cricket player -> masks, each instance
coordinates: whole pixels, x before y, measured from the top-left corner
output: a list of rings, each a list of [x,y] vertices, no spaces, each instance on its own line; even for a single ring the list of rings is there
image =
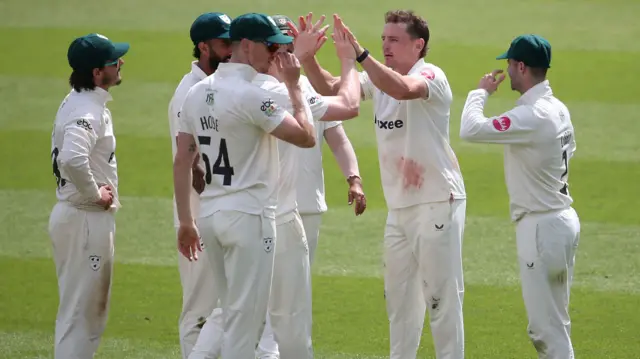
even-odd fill
[[[285,111],[266,91],[251,83],[258,73],[266,73],[274,60],[279,46],[293,42],[292,38],[281,33],[272,18],[264,14],[250,13],[235,18],[230,24],[230,39],[232,43],[232,56],[229,63],[220,64],[216,72],[191,88],[182,106],[174,168],[174,184],[179,222],[178,245],[183,255],[191,260],[197,260],[200,247],[199,230],[207,247],[206,253],[212,265],[215,295],[212,301],[221,300],[224,317],[221,359],[252,359],[264,326],[271,287],[274,248],[276,244],[275,219],[279,165],[277,139],[307,148],[315,146],[315,131],[299,85],[300,67],[293,55],[284,53],[278,58],[285,71],[285,81],[293,106],[292,112]],[[199,219],[197,228],[190,207],[191,168],[197,152],[201,154],[201,163],[206,168],[205,188],[201,195]],[[192,352],[190,358],[202,357]]]
[[[108,318],[114,258],[115,214],[119,207],[117,164],[115,155],[116,143],[111,113],[106,104],[113,99],[108,89],[121,83],[120,69],[124,63],[122,58],[130,48],[129,43],[115,43],[103,35],[93,33],[74,39],[69,47],[67,55],[72,71],[69,81],[72,88],[59,107],[54,124],[52,136],[52,164],[57,186],[56,191],[57,202],[51,212],[48,229],[52,243],[58,281],[59,305],[56,321],[54,346],[56,359],[85,359],[93,357],[100,343]]]
[[[415,359],[423,328],[425,309],[429,311],[431,328],[437,359],[460,359],[464,357],[463,302],[464,287],[461,250],[466,208],[466,196],[463,180],[458,162],[449,142],[449,121],[452,93],[443,69],[424,61],[430,36],[427,22],[411,11],[387,11],[382,36],[382,49],[385,59],[383,64],[374,59],[358,42],[349,29],[345,27],[357,54],[357,60],[365,71],[360,74],[363,99],[374,99],[374,124],[377,137],[382,186],[389,211],[385,231],[384,265],[385,293],[390,329],[390,359]],[[323,95],[333,93],[342,80],[332,76],[312,58],[302,63],[313,86]]]
[[[508,61],[507,72],[511,81],[511,88],[521,94],[514,108],[498,116],[488,118],[484,116],[484,105],[489,96],[496,91],[505,77],[499,69],[481,78],[478,89],[469,92],[462,114],[460,133],[461,138],[471,142],[504,144],[504,170],[510,201],[511,220],[516,223],[516,242],[523,296],[528,318],[528,334],[540,358],[551,359],[564,359],[575,358],[570,337],[571,324],[568,309],[576,253],[580,235],[580,223],[577,213],[572,207],[573,200],[568,190],[569,163],[576,149],[575,133],[568,108],[555,97],[546,76],[551,63],[551,46],[547,40],[537,35],[529,34],[516,37],[507,52],[497,57]]]
[[[312,321],[311,302],[311,279],[309,255],[309,249],[302,220],[297,209],[297,188],[301,149],[282,141],[278,141],[278,146],[280,161],[280,175],[276,216],[276,229],[278,240],[275,251],[275,262],[273,272],[272,287],[266,326],[258,348],[257,357],[261,359],[296,359],[313,358],[311,334]],[[304,96],[310,107],[312,119],[317,121],[344,120],[356,117],[359,111],[359,99],[360,89],[358,76],[355,66],[355,50],[343,32],[333,34],[338,56],[341,60],[343,77],[348,80],[344,81],[340,96],[323,99],[315,93],[306,79],[301,76],[300,83]],[[268,74],[259,74],[253,82],[269,92],[277,103],[281,103],[288,111],[292,111],[292,105],[284,80],[285,75],[281,66],[273,64]],[[323,36],[328,26],[322,27],[323,18],[301,35],[296,33],[296,47],[303,51],[315,48]],[[289,34],[291,21],[282,15],[273,17],[283,34]],[[278,51],[295,53],[293,43]],[[358,197],[359,202],[365,199]]]
[[[322,145],[324,139],[332,152],[349,186],[348,193],[348,205],[355,204],[354,211],[356,215],[360,215],[366,210],[366,197],[364,193],[357,158],[352,145],[342,125],[342,121],[357,117],[360,99],[360,89],[355,100],[350,97],[352,87],[345,87],[342,91],[338,90],[338,96],[329,96],[325,97],[317,93],[306,76],[301,76],[301,82],[308,94],[307,99],[314,114],[316,133],[316,146],[311,149],[300,149],[300,164],[298,168],[297,201],[298,209],[301,216],[309,248],[309,259],[312,266],[315,256],[315,252],[317,247],[322,214],[327,211],[325,196],[324,175],[322,165]],[[282,15],[272,16],[281,30],[296,38],[300,37],[299,31],[290,19]],[[313,38],[312,34],[306,34],[313,29],[309,28],[302,32],[302,40],[296,42],[299,59],[309,55],[304,46],[313,43],[303,38]],[[325,115],[342,120],[336,121],[326,121]],[[349,83],[345,81],[344,86]]]
[[[218,12],[209,12],[198,16],[192,24],[190,30],[190,37],[194,46],[193,56],[197,59],[191,63],[191,71],[184,76],[178,86],[169,104],[169,120],[172,142],[172,156],[175,157],[180,109],[189,89],[194,85],[213,73],[220,63],[229,61],[231,53],[229,35],[230,19],[226,14]],[[183,293],[182,310],[179,320],[179,332],[182,355],[183,359],[188,358],[196,342],[205,318],[211,315],[210,319],[216,330],[222,331],[222,316],[217,304],[210,299],[214,297],[213,280],[207,256],[202,256],[201,260],[192,262],[180,254],[178,257],[180,277]],[[193,215],[197,218],[199,207],[199,193],[204,189],[205,181],[205,172],[199,164],[200,156],[196,155],[192,168],[194,183],[191,192],[191,208]],[[177,233],[179,224],[175,202],[174,203],[174,224]]]

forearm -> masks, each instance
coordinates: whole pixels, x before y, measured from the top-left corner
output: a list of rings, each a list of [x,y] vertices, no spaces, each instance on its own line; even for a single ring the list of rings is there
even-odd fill
[[[193,219],[191,211],[190,197],[192,178],[192,170],[193,161],[183,156],[177,155],[174,161],[173,171],[174,179],[174,189],[178,216],[180,223],[191,223]]]
[[[362,67],[366,72],[374,86],[383,92],[394,98],[398,99],[403,97],[410,92],[410,88],[404,79],[403,75],[402,75],[381,63],[369,55],[361,64]]]
[[[341,98],[348,109],[352,110],[359,111],[360,100],[361,96],[361,87],[358,73],[356,69],[355,60],[347,59],[341,59],[341,80],[337,96]]]
[[[59,156],[60,165],[64,172],[69,178],[70,182],[73,183],[82,196],[94,202],[100,200],[101,196],[100,195],[99,188],[95,180],[90,167],[88,155],[77,153],[71,151],[63,150]]]
[[[350,176],[355,175],[360,176],[358,164],[356,155],[351,143],[347,140],[339,143],[334,146],[330,146],[333,154],[345,178],[349,178]]]
[[[298,124],[305,132],[308,138],[315,139],[315,129],[312,123],[308,117],[308,115],[304,105],[305,103],[303,99],[302,90],[299,84],[295,83],[296,84],[287,84],[287,87],[289,94],[293,110],[292,115],[296,120]]]
[[[340,78],[336,78],[329,72],[321,67],[316,58],[314,57],[306,60],[302,63],[303,68],[307,77],[314,88],[318,93],[324,96],[333,96],[337,94],[340,82]]]
[[[481,132],[487,119],[484,115],[484,109],[485,103],[489,95],[485,90],[474,90],[469,93],[462,112],[460,130],[460,137],[464,140],[472,142],[481,140]]]
[[[200,155],[199,152],[197,153],[196,154],[192,164],[192,168],[195,169],[199,166]]]

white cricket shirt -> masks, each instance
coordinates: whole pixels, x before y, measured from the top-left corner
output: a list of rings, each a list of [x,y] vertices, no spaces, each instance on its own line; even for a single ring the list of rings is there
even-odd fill
[[[328,104],[324,100],[322,95],[318,94],[310,83],[306,76],[301,76],[300,81],[313,114],[316,131],[316,145],[312,148],[300,148],[300,159],[298,169],[297,194],[297,199],[298,209],[300,214],[317,214],[327,212],[327,206],[325,198],[325,189],[323,167],[322,149],[324,137],[324,132],[328,129],[341,125],[341,121],[319,121],[325,114],[328,108]]]
[[[284,141],[278,140],[279,164],[278,199],[276,214],[276,218],[283,217],[297,209],[297,204],[296,200],[297,192],[298,167],[300,164],[300,148]],[[258,74],[252,82],[270,94],[275,102],[289,112],[293,113],[293,108],[288,91],[285,84],[280,82],[275,78],[266,74]],[[312,95],[306,92],[305,86],[301,84],[305,101],[305,108],[309,120],[313,121],[313,114],[309,106],[309,102]]]
[[[200,81],[206,78],[207,76],[197,64],[197,61],[193,61],[191,65],[191,71],[184,76],[176,89],[172,98],[169,104],[168,112],[170,132],[172,148],[172,162],[177,150],[176,141],[176,137],[178,133],[180,113],[181,106],[190,88]],[[198,218],[199,208],[199,203],[200,199],[198,193],[191,187],[191,211],[194,218]],[[174,219],[174,226],[179,226],[179,221],[177,212],[177,208],[174,195],[173,203]]]
[[[496,117],[486,118],[483,113],[485,103],[489,95],[487,91],[481,89],[470,91],[462,114],[460,136],[465,140],[472,142],[493,143],[504,144],[504,169],[507,188],[510,198],[510,209],[512,221],[517,221],[527,213],[569,208],[573,201],[568,190],[568,165],[576,149],[575,135],[568,108],[555,97],[547,80],[531,88],[518,99],[516,107]]]
[[[438,67],[420,59],[407,74],[425,81],[429,89],[428,99],[417,99],[401,101],[392,98],[375,87],[365,71],[360,73],[360,80],[365,100],[374,99],[374,123],[377,139],[382,186],[388,209],[397,209],[425,203],[444,201],[454,198],[459,199],[466,197],[464,183],[456,156],[450,145],[449,138],[449,120],[452,95],[449,84],[444,72]]]
[[[253,68],[247,65],[235,63],[224,63],[219,65],[217,72],[190,88],[182,107],[178,131],[194,135],[201,157],[200,162],[206,170],[206,186],[200,197],[200,217],[205,217],[221,210],[232,210],[275,218],[279,164],[278,157],[277,139],[270,134],[284,119],[286,111],[276,103],[268,92],[251,83],[257,74]]]
[[[112,209],[119,208],[117,166],[115,153],[116,143],[111,115],[106,103],[112,99],[111,94],[98,86],[95,90],[78,92],[72,89],[62,102],[57,113],[52,134],[52,141],[51,152],[53,167],[53,171],[57,184],[57,197],[59,201],[66,201],[81,209],[94,210],[105,210],[94,203],[100,199],[99,187],[103,185],[112,185],[114,199]]]

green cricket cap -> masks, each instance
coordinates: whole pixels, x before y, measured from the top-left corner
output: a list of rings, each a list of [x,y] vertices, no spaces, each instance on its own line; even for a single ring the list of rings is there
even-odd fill
[[[215,39],[228,39],[231,20],[228,15],[218,12],[208,12],[197,17],[190,28],[190,37],[194,45],[200,42]]]
[[[67,54],[68,62],[72,69],[93,69],[116,64],[120,58],[126,54],[130,47],[129,43],[115,43],[101,34],[93,33],[74,39],[70,45]]]
[[[243,39],[247,39],[253,41],[262,41],[277,44],[289,44],[293,42],[293,38],[282,33],[273,18],[265,14],[253,13],[249,13],[237,17],[231,22],[230,29],[230,37],[232,41],[239,41]]]
[[[551,58],[551,45],[546,39],[538,35],[530,34],[520,35],[513,40],[508,50],[503,54],[497,57],[496,59],[511,59],[522,62],[527,66],[539,68],[550,68]]]
[[[288,22],[292,22],[290,18],[284,15],[273,15],[272,18],[275,22],[277,26],[281,31],[282,32],[286,34],[290,31],[290,29],[288,25]]]

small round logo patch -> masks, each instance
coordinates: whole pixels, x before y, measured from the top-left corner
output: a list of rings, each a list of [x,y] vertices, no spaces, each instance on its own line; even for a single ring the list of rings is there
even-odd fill
[[[501,132],[507,131],[510,127],[511,123],[511,121],[508,117],[504,116],[493,120],[493,125],[495,129]]]

